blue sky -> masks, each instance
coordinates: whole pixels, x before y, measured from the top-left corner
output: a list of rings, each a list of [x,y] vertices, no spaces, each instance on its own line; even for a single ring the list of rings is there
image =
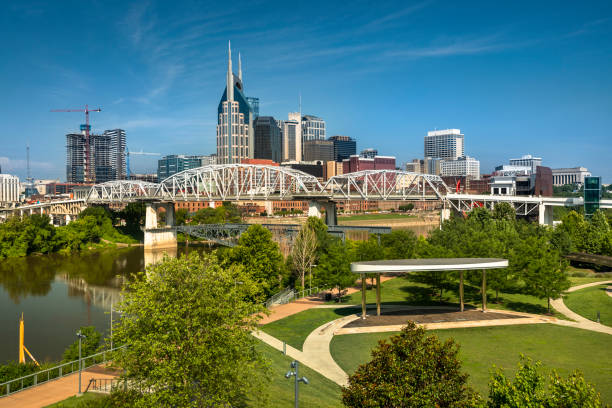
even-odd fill
[[[33,177],[65,177],[65,136],[85,120],[79,113],[50,113],[51,109],[101,106],[103,112],[91,114],[94,131],[120,127],[126,129],[129,149],[170,154],[203,154],[215,152],[216,107],[224,88],[228,39],[235,54],[241,51],[246,95],[259,97],[261,114],[284,118],[298,107],[298,94],[302,95],[303,112],[325,118],[329,135],[342,134],[357,138],[358,149],[372,147],[403,162],[423,155],[423,137],[430,129],[459,128],[465,133],[467,154],[480,159],[483,173],[513,157],[529,153],[543,157],[545,165],[553,167],[583,166],[612,183],[612,2],[536,1],[490,2],[424,1],[408,2],[311,2],[90,1],[11,1],[3,3],[0,18],[3,34],[0,40],[0,161],[3,171],[25,176],[25,145],[30,142]],[[133,160],[133,171],[154,171],[155,159],[139,157]]]

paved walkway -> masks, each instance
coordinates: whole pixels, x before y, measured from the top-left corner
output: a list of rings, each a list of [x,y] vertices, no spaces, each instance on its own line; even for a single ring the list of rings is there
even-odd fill
[[[606,294],[611,297],[612,297],[612,286],[608,286],[606,289]]]
[[[587,319],[569,309],[563,302],[563,297],[555,300],[551,300],[551,306],[560,313],[573,320],[574,322],[558,320],[556,324],[588,330],[604,333],[612,335],[612,327],[606,326]],[[582,289],[595,286],[612,283],[612,279],[608,281],[602,281],[579,285],[570,288],[566,291],[569,293]]]
[[[263,316],[259,323],[259,324],[264,325],[284,318],[315,307],[318,307],[326,303],[317,296],[310,296],[285,304],[272,307],[268,316],[262,315]],[[348,295],[361,291],[361,284],[359,279],[359,284],[347,289],[347,295]],[[381,283],[397,277],[395,276],[381,276]],[[327,305],[332,308],[345,306],[341,304],[336,305]]]
[[[0,398],[0,408],[41,408],[66,399],[77,394],[78,386],[78,372],[59,379],[50,381],[41,385],[4,397]],[[85,390],[91,378],[115,378],[117,375],[105,373],[103,366],[94,366],[87,369],[82,372],[82,390]]]

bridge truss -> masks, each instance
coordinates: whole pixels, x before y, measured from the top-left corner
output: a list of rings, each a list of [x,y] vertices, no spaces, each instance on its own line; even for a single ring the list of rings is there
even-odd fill
[[[331,177],[325,184],[321,184],[315,176],[288,167],[244,164],[226,164],[222,165],[210,165],[184,171],[171,176],[158,184],[139,181],[113,181],[93,186],[86,196],[86,202],[126,202],[142,200],[162,201],[166,202],[187,201],[289,200],[297,199],[308,200],[432,200],[443,199],[449,189],[439,176],[394,170],[368,170]]]

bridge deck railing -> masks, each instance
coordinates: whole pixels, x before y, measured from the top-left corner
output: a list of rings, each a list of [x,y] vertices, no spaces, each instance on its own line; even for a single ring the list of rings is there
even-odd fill
[[[23,390],[51,381],[56,380],[79,371],[79,360],[74,360],[24,376],[10,380],[0,384],[0,398],[4,397]],[[107,362],[111,360],[115,352],[126,347],[125,345],[100,352],[81,358],[82,369]]]

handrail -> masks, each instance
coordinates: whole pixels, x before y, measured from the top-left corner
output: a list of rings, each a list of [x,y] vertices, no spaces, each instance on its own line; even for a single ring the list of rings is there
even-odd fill
[[[0,398],[38,385],[53,380],[58,379],[78,371],[78,367],[79,359],[64,363],[53,367],[38,371],[28,375],[10,380],[0,384]],[[91,366],[107,362],[107,353],[112,353],[118,350],[128,347],[124,345],[90,355],[81,358],[81,368],[85,369]],[[18,382],[17,387],[11,389],[11,384]],[[96,358],[102,355],[102,359],[97,362]],[[65,367],[70,369],[64,370]],[[40,379],[42,376],[42,382]]]

